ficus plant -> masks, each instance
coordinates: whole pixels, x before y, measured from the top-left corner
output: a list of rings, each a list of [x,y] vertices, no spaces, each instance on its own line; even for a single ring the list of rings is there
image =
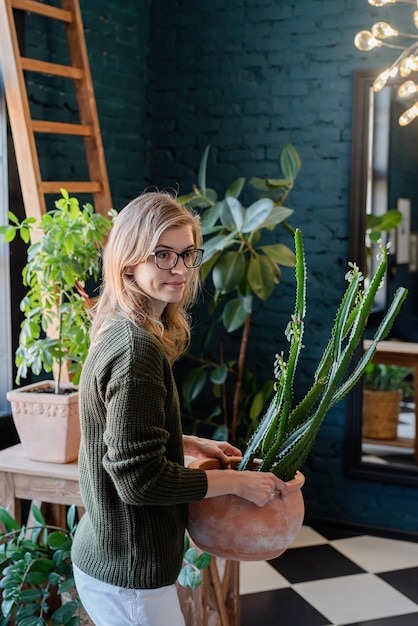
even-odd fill
[[[284,205],[301,167],[300,157],[293,145],[284,145],[279,157],[280,178],[252,178],[249,182],[262,196],[246,207],[240,200],[246,180],[242,177],[235,180],[227,189],[223,198],[218,198],[216,191],[207,185],[206,177],[209,147],[204,152],[199,169],[197,182],[191,193],[180,197],[179,202],[200,210],[204,249],[202,276],[206,293],[212,293],[209,308],[211,320],[209,330],[203,340],[201,355],[193,357],[195,365],[184,378],[182,386],[183,402],[195,426],[199,421],[193,415],[192,405],[209,384],[213,390],[214,405],[203,421],[214,428],[213,437],[217,439],[228,439],[233,442],[247,439],[273,390],[273,380],[258,384],[254,372],[245,367],[246,356],[255,301],[268,301],[281,279],[281,266],[295,266],[295,253],[282,242],[272,242],[271,234],[279,225],[287,232],[293,234],[293,229],[287,221],[294,211]],[[213,337],[221,325],[226,334],[239,334],[237,354],[231,358],[225,356],[224,341],[214,342]],[[217,350],[209,349],[215,343]]]
[[[263,418],[248,444],[237,470],[245,470],[255,457],[262,460],[256,468],[260,471],[271,471],[284,480],[290,480],[302,466],[312,448],[322,423],[329,410],[353,388],[364,374],[376,351],[377,343],[386,337],[408,293],[404,287],[399,287],[366,352],[358,349],[362,344],[364,331],[375,300],[376,294],[384,279],[387,266],[387,249],[382,246],[377,270],[365,289],[362,273],[354,263],[346,275],[348,285],[338,308],[328,342],[315,372],[312,384],[300,402],[294,403],[294,381],[299,358],[306,343],[304,337],[304,320],[306,312],[306,289],[307,275],[302,235],[298,228],[295,233],[296,267],[296,295],[294,312],[286,330],[286,337],[290,345],[287,357],[283,353],[276,356],[274,370],[276,379],[274,396]]]
[[[109,219],[95,212],[93,206],[88,203],[81,206],[78,199],[70,196],[66,190],[62,189],[61,196],[55,203],[55,208],[43,215],[39,221],[30,216],[20,221],[12,212],[8,212],[9,224],[0,227],[5,242],[12,242],[18,233],[28,246],[27,262],[22,271],[23,283],[29,289],[21,302],[20,308],[24,316],[21,326],[18,348],[14,357],[17,368],[16,383],[28,376],[29,370],[37,376],[43,371],[48,373],[54,371],[55,393],[59,393],[63,365],[67,366],[73,382],[77,384],[88,349],[91,317],[86,301],[88,297],[84,289],[86,280],[98,280],[101,250],[112,225],[113,210],[109,214]]]

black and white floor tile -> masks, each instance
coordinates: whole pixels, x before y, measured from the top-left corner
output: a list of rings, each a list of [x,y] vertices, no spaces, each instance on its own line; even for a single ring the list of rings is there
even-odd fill
[[[418,542],[365,535],[323,526],[304,526],[292,547],[275,560],[264,562],[242,562],[240,569],[241,614],[241,626],[418,626]]]

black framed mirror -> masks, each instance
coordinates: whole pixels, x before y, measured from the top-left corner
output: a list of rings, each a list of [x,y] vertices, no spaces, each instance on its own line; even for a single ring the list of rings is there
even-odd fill
[[[399,251],[399,235],[392,233],[384,236],[393,240],[393,246],[390,250],[388,276],[375,312],[376,320],[370,320],[371,325],[376,322],[397,286],[402,285],[409,288],[408,305],[402,313],[406,317],[399,326],[402,341],[417,342],[418,324],[418,275],[411,245],[418,229],[418,121],[407,127],[399,127],[398,117],[406,107],[399,101],[396,85],[387,86],[376,95],[372,88],[373,82],[380,70],[357,70],[353,72],[353,109],[351,173],[349,258],[358,263],[366,275],[366,230],[368,213],[380,214],[392,208],[400,207],[400,200],[407,200],[410,208],[407,223],[408,256],[405,263],[405,251],[402,243]],[[408,410],[411,415],[405,417],[405,424],[409,424],[408,439],[410,443],[402,447],[396,445],[397,441],[377,441],[370,444],[364,438],[362,425],[363,405],[363,386],[361,381],[347,397],[346,436],[346,469],[349,476],[359,478],[418,486],[418,473],[415,404],[410,402]]]

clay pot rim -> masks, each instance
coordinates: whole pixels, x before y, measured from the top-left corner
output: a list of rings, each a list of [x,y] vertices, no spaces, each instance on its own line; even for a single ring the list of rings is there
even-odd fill
[[[205,470],[220,469],[225,469],[220,460],[216,458],[196,458],[189,462],[188,467],[191,469],[201,469]],[[301,489],[305,482],[305,476],[298,469],[294,478],[286,482],[286,484],[291,491]],[[243,457],[236,456],[230,456],[230,468],[234,470]],[[252,466],[253,468],[261,463],[261,459],[254,459]]]

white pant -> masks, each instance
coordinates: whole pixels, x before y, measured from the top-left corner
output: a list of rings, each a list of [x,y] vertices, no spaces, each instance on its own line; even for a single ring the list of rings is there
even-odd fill
[[[98,580],[83,572],[73,564],[74,576],[78,593],[84,607],[96,626],[184,626],[185,622],[181,610],[175,584],[165,587],[147,590],[121,588]]]

